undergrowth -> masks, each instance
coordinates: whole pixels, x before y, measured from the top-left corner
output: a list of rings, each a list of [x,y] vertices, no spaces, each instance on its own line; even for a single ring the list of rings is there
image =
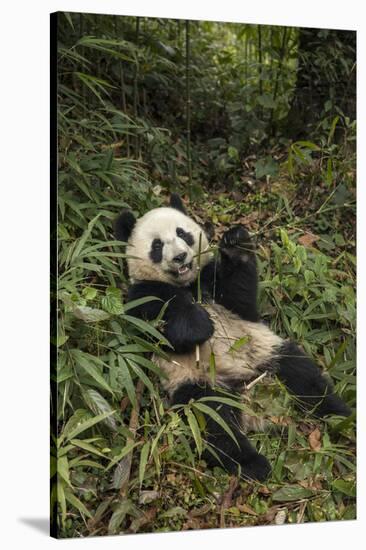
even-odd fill
[[[270,461],[274,470],[266,484],[231,478],[220,467],[210,471],[201,457],[205,444],[201,402],[186,405],[183,417],[170,406],[160,386],[160,372],[151,355],[163,353],[158,344],[164,341],[157,322],[147,323],[128,315],[133,303],[125,304],[127,281],[121,244],[113,239],[112,220],[126,206],[139,215],[164,203],[173,185],[184,194],[187,181],[181,174],[186,160],[186,143],[179,140],[158,119],[158,114],[135,109],[137,77],[152,87],[184,78],[181,60],[169,53],[169,42],[137,47],[132,23],[122,39],[117,37],[114,18],[106,19],[104,37],[76,37],[76,15],[65,14],[59,45],[58,129],[59,135],[58,198],[58,281],[53,290],[53,306],[58,311],[51,341],[58,354],[52,371],[54,427],[51,448],[51,518],[61,537],[68,537],[205,528],[348,519],[356,518],[355,451],[355,414],[346,419],[330,418],[321,422],[299,413],[278,381],[265,379],[250,389],[242,405],[249,413],[266,417],[277,427],[274,433],[253,433],[251,440]],[[263,319],[281,336],[294,338],[334,379],[337,392],[354,408],[356,395],[355,374],[355,159],[352,151],[355,125],[342,112],[323,119],[311,141],[270,142],[260,155],[244,155],[235,145],[225,146],[224,165],[217,164],[224,144],[197,140],[193,170],[197,180],[206,174],[209,182],[216,169],[232,175],[231,185],[200,189],[200,200],[186,203],[191,215],[199,222],[211,220],[216,227],[216,241],[232,223],[245,223],[256,241],[260,278],[259,303]],[[343,140],[334,141],[335,127],[342,127]],[[115,96],[118,82],[123,84],[119,103]],[[236,63],[233,52],[229,60],[221,60],[222,65]],[[199,40],[209,42],[209,26]],[[169,167],[169,181],[165,180],[163,165]]]

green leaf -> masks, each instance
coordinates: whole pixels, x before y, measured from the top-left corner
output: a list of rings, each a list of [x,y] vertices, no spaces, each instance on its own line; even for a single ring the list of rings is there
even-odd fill
[[[62,478],[71,488],[71,483],[69,475],[69,465],[68,461],[67,456],[58,456],[57,461],[57,474],[62,477]]]
[[[118,355],[118,367],[119,365],[118,374],[118,378],[120,382],[125,389],[130,400],[133,406],[136,407],[136,396],[135,389],[127,362],[125,360],[122,355]]]
[[[104,421],[105,425],[109,427],[113,431],[117,431],[117,424],[115,419],[112,415],[115,412],[107,401],[99,392],[94,389],[90,388],[83,392],[82,391],[82,396],[86,404],[91,410],[96,415],[105,413],[110,411],[111,416],[107,417]]]
[[[355,480],[353,480],[347,481],[342,479],[338,479],[332,483],[332,488],[350,497],[356,498],[356,485]]]
[[[166,338],[150,324],[140,319],[127,315],[123,315],[123,319],[132,324],[136,326],[141,332],[149,334],[165,345],[173,349],[173,348]]]
[[[163,424],[159,430],[157,434],[152,443],[151,448],[151,456],[152,456],[154,452],[158,442],[164,431],[165,431],[166,425]]]
[[[132,451],[136,446],[141,445],[141,442],[136,442],[132,441],[132,442],[127,443],[125,447],[124,446],[120,453],[113,458],[106,468],[106,472],[110,469],[120,461]]]
[[[68,489],[66,489],[65,492],[65,496],[67,501],[73,506],[77,509],[78,509],[80,513],[91,519],[92,515],[82,502]]]
[[[231,429],[228,425],[216,411],[210,407],[198,401],[193,403],[193,407],[198,409],[200,411],[209,416],[225,430],[228,434],[236,443],[239,448],[239,446],[238,442],[234,434]]]
[[[131,503],[128,499],[120,503],[114,511],[109,522],[108,527],[108,534],[110,535],[119,534],[121,525],[124,519],[131,508]]]
[[[63,525],[66,519],[67,509],[66,504],[65,489],[64,485],[62,481],[58,480],[57,485],[57,500],[60,506],[62,523]]]
[[[200,456],[201,456],[203,448],[203,446],[201,434],[199,426],[196,418],[192,411],[188,408],[186,406],[185,411],[185,413],[187,417],[190,428],[194,438],[199,455]]]
[[[251,340],[251,337],[249,335],[245,335],[247,336],[244,336],[235,341],[229,349],[229,352],[236,351],[238,351]]]
[[[90,376],[94,379],[101,388],[106,390],[113,395],[115,394],[103,376],[101,371],[104,364],[101,360],[94,356],[78,350],[73,349],[71,352],[77,364]]]
[[[77,439],[73,439],[69,442],[73,445],[77,447],[87,451],[93,454],[95,454],[103,458],[107,458],[104,453],[99,450],[92,445],[82,440]]]
[[[66,440],[70,441],[70,440],[75,438],[76,436],[102,421],[106,419],[109,416],[115,413],[114,409],[113,411],[107,412],[96,416],[86,421],[82,422],[68,433],[62,435]]]
[[[141,450],[140,458],[139,471],[139,478],[140,488],[142,485],[143,481],[147,462],[150,448],[150,441],[147,441],[143,446]]]
[[[276,491],[271,498],[275,502],[279,502],[296,501],[301,499],[310,497],[314,495],[314,492],[310,489],[299,486],[284,486]]]
[[[162,301],[161,299],[153,296],[147,296],[142,298],[134,300],[133,300],[124,305],[124,311],[126,312],[134,308],[152,301]]]
[[[73,310],[73,314],[79,319],[83,320],[85,322],[98,322],[106,320],[110,318],[110,314],[105,311],[87,306],[76,306]]]
[[[175,506],[177,507],[174,507],[159,515],[161,516],[158,517],[163,518],[169,518],[179,516],[185,516],[187,513],[187,511],[183,508],[179,506]]]
[[[129,359],[127,359],[127,361],[131,368],[135,373],[142,381],[148,389],[151,395],[155,397],[157,397],[157,393],[152,383],[143,370],[136,364],[135,364],[133,360]]]
[[[259,179],[265,176],[273,176],[271,177],[277,176],[279,171],[278,164],[271,156],[264,157],[266,158],[261,159],[256,162],[255,167],[256,178]]]
[[[105,295],[101,300],[102,307],[109,313],[118,315],[123,312],[123,306],[121,300],[121,292],[119,288],[113,287],[107,287]]]

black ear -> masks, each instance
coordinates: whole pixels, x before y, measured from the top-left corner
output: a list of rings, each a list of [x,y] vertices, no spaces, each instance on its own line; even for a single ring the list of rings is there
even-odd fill
[[[215,232],[215,228],[213,223],[209,221],[206,221],[203,226],[203,228],[208,239],[210,241],[214,238]]]
[[[178,210],[184,214],[186,214],[186,211],[182,201],[180,197],[177,193],[172,193],[170,199],[170,207],[174,208]]]
[[[117,240],[124,241],[122,242],[127,242],[136,223],[136,219],[130,210],[123,210],[119,215],[114,221],[113,226],[114,234]]]

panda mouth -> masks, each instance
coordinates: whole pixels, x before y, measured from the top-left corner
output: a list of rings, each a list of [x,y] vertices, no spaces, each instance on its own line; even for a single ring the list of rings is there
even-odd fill
[[[176,277],[182,277],[182,278],[189,273],[192,269],[193,262],[191,261],[190,263],[182,265],[176,270],[169,271]]]
[[[178,273],[180,276],[184,275],[190,271],[192,267],[192,261],[190,264],[186,264],[179,267],[178,269]]]

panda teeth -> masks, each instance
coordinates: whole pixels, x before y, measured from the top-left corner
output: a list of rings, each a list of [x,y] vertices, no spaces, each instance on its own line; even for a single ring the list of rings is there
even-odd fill
[[[189,269],[187,265],[184,265],[178,268],[178,270],[179,274],[182,275],[186,273]]]

